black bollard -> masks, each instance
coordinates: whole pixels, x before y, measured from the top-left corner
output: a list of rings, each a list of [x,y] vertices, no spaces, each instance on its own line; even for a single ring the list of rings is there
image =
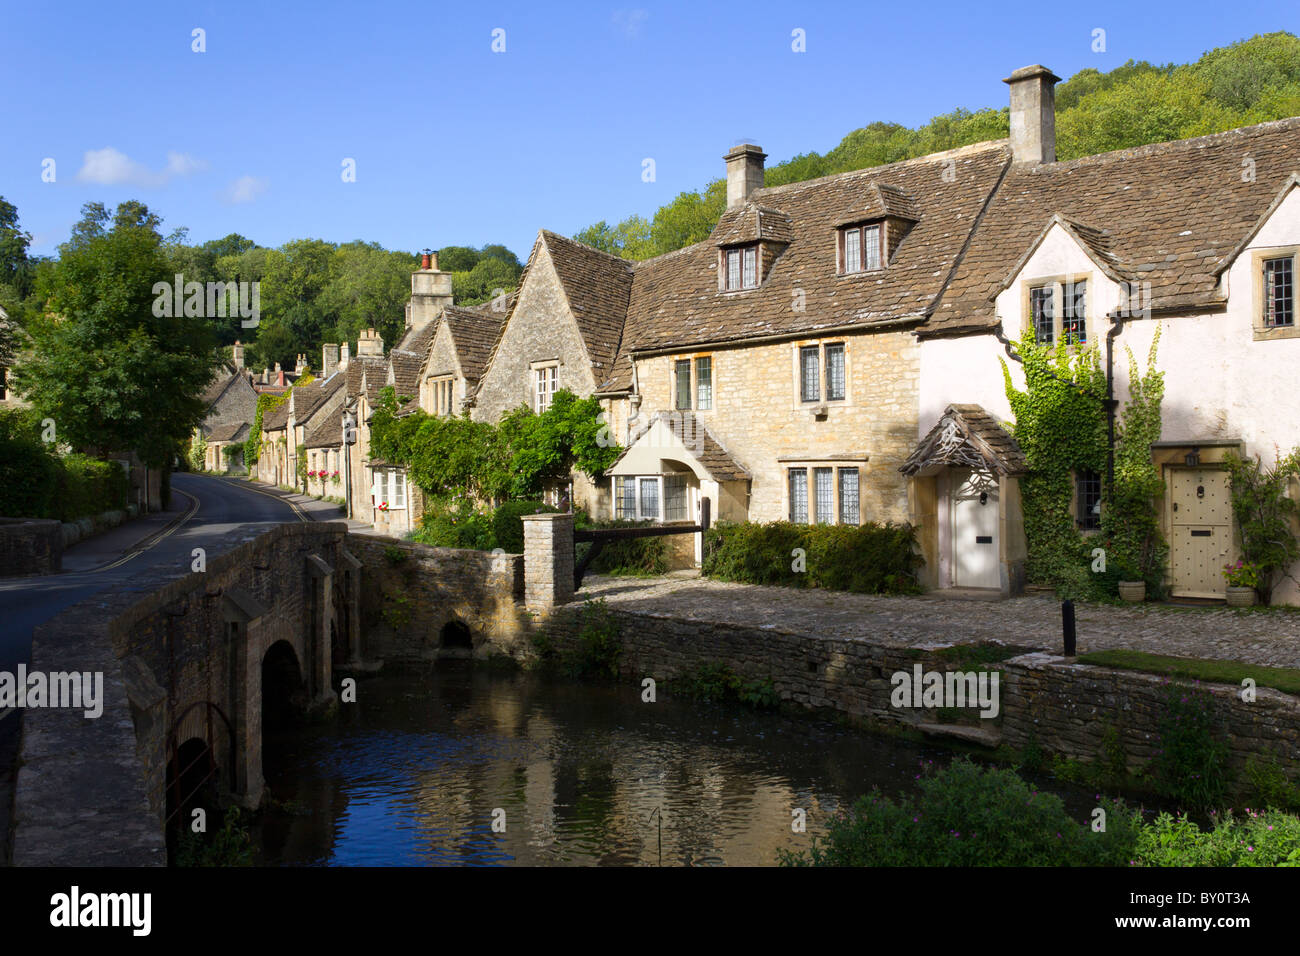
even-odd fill
[[[1076,632],[1075,611],[1073,601],[1067,599],[1062,602],[1062,616],[1064,651],[1064,656],[1073,659],[1076,655]]]

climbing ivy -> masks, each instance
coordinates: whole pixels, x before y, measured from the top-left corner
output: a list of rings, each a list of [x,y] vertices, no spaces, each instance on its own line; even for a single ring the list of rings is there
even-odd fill
[[[1159,438],[1163,378],[1154,365],[1159,334],[1157,330],[1144,376],[1130,353],[1130,399],[1117,426],[1115,488],[1103,485],[1102,536],[1083,536],[1071,511],[1075,472],[1084,468],[1106,475],[1108,453],[1105,374],[1096,348],[1073,350],[1038,345],[1029,335],[1013,345],[1023,361],[1025,391],[1015,388],[1006,361],[1001,362],[1006,393],[1016,421],[1011,429],[1026,457],[1030,472],[1020,480],[1027,547],[1026,576],[1030,582],[1054,586],[1065,598],[1107,597],[1117,575],[1095,575],[1091,550],[1104,547],[1107,563],[1123,573],[1139,575],[1156,594],[1163,581],[1167,549],[1160,537],[1153,499],[1161,493],[1160,478],[1151,462],[1150,444]]]
[[[259,459],[262,440],[262,425],[264,413],[279,407],[287,400],[293,387],[305,386],[314,380],[314,375],[305,372],[294,384],[281,395],[263,393],[258,395],[254,420],[248,436],[243,444],[245,465],[250,475]]]

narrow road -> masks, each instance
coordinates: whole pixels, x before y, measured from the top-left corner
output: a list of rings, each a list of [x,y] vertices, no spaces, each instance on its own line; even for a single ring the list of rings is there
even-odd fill
[[[69,548],[63,556],[63,573],[40,577],[0,579],[0,670],[12,672],[19,663],[29,663],[34,629],[69,606],[107,590],[133,590],[132,579],[143,570],[165,564],[190,568],[195,548],[204,548],[208,559],[283,522],[343,520],[341,508],[321,501],[291,501],[284,493],[243,480],[179,473],[172,475],[172,500],[170,510],[141,518]],[[8,834],[20,721],[14,710],[0,711],[0,865],[8,861]]]

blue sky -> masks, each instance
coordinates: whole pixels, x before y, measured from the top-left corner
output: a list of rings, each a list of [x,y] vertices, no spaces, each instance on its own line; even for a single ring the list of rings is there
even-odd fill
[[[651,212],[681,191],[699,188],[723,173],[722,153],[739,140],[758,141],[775,163],[798,153],[832,148],[847,132],[878,119],[915,125],[956,107],[1004,106],[1008,88],[999,80],[1018,67],[1039,61],[1065,78],[1086,67],[1108,70],[1130,58],[1185,63],[1211,48],[1279,28],[1297,32],[1298,8],[1290,4],[1191,0],[1179,3],[838,3],[565,3],[173,3],[5,3],[0,20],[0,194],[17,206],[36,253],[54,253],[87,202],[139,198],[197,243],[236,231],[268,246],[294,238],[363,239],[402,249],[503,242],[524,259],[539,227],[569,234],[595,221]],[[1095,28],[1106,29],[1106,53],[1092,52]],[[806,53],[791,51],[794,29],[806,31]],[[356,182],[342,182],[343,160],[356,160]],[[194,28],[205,30],[206,53],[192,51]],[[492,52],[493,30],[505,30],[505,53]],[[44,160],[54,159],[55,182],[42,182]],[[645,158],[655,161],[655,182],[641,178]]]

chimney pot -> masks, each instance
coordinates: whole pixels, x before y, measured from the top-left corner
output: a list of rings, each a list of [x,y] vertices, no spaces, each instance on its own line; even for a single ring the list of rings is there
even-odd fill
[[[764,161],[767,156],[759,146],[745,143],[732,148],[724,157],[727,174],[727,207],[731,208],[743,204],[752,192],[764,186]]]
[[[420,268],[423,270],[428,270],[435,268],[432,264],[432,255],[431,251],[426,249],[422,251]]]
[[[1019,68],[1003,81],[1010,85],[1010,140],[1014,163],[1035,165],[1056,162],[1054,91],[1054,85],[1061,79],[1040,64]]]

